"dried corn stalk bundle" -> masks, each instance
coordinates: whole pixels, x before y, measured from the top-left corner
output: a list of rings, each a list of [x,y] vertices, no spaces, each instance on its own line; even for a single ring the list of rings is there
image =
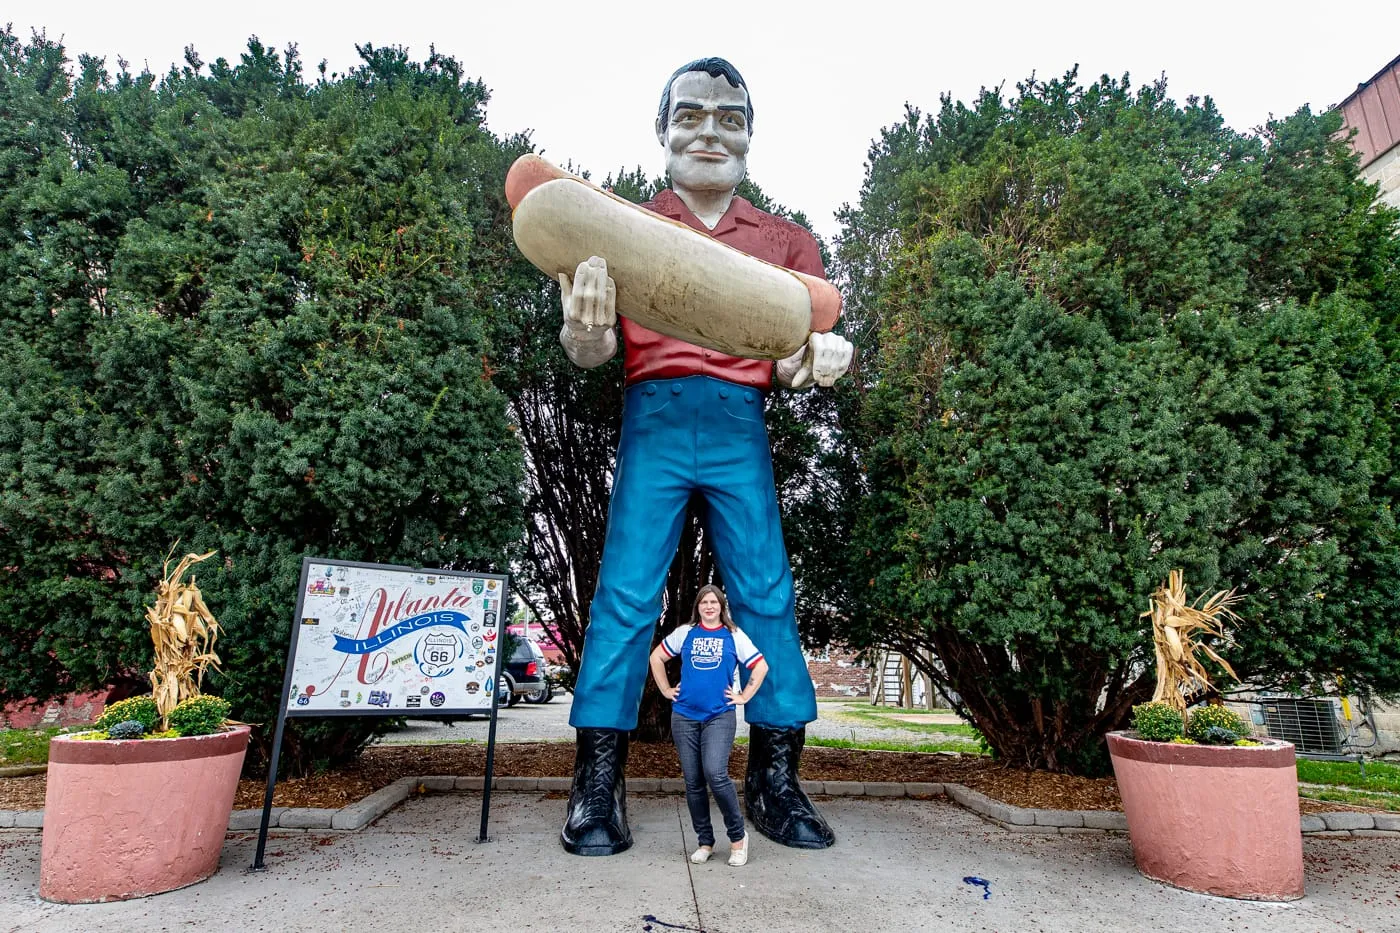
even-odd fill
[[[172,709],[182,701],[199,695],[204,671],[211,665],[218,669],[220,661],[212,649],[219,632],[219,625],[205,604],[192,576],[186,584],[179,581],[193,564],[213,557],[214,551],[202,555],[187,554],[170,573],[168,559],[162,569],[168,573],[159,585],[156,605],[146,611],[155,651],[155,665],[150,674],[153,693],[162,722],[162,729],[167,727],[166,718]]]
[[[1232,677],[1238,679],[1230,665],[1202,640],[1203,635],[1230,641],[1223,628],[1224,620],[1240,620],[1230,607],[1240,600],[1234,590],[1216,592],[1202,603],[1200,598],[1193,604],[1187,604],[1182,571],[1172,570],[1167,583],[1152,595],[1150,610],[1141,614],[1152,619],[1157,669],[1157,686],[1153,701],[1167,703],[1179,711],[1185,712],[1185,696],[1210,686],[1209,674],[1197,656],[1197,651],[1215,661]]]

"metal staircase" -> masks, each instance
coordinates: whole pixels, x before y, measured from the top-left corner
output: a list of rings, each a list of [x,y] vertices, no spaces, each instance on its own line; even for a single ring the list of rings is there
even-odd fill
[[[878,664],[871,667],[876,679],[871,688],[871,704],[876,705],[906,706],[905,688],[908,677],[906,670],[907,661],[899,651],[887,650],[882,652]]]

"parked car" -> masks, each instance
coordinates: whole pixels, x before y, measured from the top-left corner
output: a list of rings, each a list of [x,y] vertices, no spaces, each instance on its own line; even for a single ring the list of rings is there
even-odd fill
[[[552,699],[553,688],[546,674],[547,666],[543,653],[537,644],[525,638],[513,638],[514,648],[506,663],[505,670],[498,678],[498,705],[514,706],[522,699],[531,703],[545,703]]]

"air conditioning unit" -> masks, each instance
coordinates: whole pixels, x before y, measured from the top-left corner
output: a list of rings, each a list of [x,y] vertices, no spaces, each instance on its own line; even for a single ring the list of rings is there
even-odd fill
[[[1256,701],[1263,714],[1264,725],[1270,737],[1287,741],[1295,745],[1297,753],[1301,755],[1346,755],[1347,733],[1341,725],[1339,701],[1333,698],[1304,698],[1281,697],[1277,698],[1263,698]]]

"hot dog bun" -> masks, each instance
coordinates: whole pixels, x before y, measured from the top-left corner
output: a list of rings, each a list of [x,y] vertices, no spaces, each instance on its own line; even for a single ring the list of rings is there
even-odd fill
[[[685,225],[626,201],[529,153],[516,160],[506,179],[506,196],[513,209],[513,235],[523,255],[552,278],[562,272],[570,275],[591,256],[603,256],[617,285],[617,312],[655,331],[731,355],[755,359],[783,359],[802,347],[813,330],[830,330],[840,311],[840,295],[831,283],[759,260]]]

